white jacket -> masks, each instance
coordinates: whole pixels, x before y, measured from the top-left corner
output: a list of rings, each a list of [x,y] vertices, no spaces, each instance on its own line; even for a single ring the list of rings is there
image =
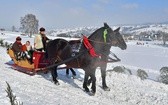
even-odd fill
[[[37,34],[35,37],[34,44],[34,48],[37,49],[42,49],[43,48],[42,37],[40,34]]]

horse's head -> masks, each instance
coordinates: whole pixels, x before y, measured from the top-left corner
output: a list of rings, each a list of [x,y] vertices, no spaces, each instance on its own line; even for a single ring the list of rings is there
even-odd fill
[[[119,31],[120,29],[120,27],[113,31],[106,22],[105,24],[104,22],[104,35],[107,41],[107,43],[111,43],[112,46],[115,46],[121,48],[123,50],[124,50],[128,47],[127,46],[122,36]],[[106,33],[106,37],[105,35]]]

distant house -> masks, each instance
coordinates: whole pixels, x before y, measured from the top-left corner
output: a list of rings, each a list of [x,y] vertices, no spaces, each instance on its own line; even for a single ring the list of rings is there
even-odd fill
[[[151,35],[141,35],[140,37],[139,35],[139,40],[142,41],[153,41],[153,36]]]

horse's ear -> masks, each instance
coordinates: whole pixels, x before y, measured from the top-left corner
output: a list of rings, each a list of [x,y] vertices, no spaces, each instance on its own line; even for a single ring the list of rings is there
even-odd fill
[[[104,23],[104,27],[107,28],[109,28],[109,25],[106,23]]]
[[[120,28],[120,27],[115,30],[113,31],[115,32],[119,32]]]

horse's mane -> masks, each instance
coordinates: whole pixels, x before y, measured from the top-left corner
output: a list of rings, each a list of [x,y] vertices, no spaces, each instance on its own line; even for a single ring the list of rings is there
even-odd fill
[[[93,34],[94,35],[99,31],[105,28],[103,27],[102,27],[98,29],[89,36],[88,38],[89,40],[92,36],[93,38]]]

